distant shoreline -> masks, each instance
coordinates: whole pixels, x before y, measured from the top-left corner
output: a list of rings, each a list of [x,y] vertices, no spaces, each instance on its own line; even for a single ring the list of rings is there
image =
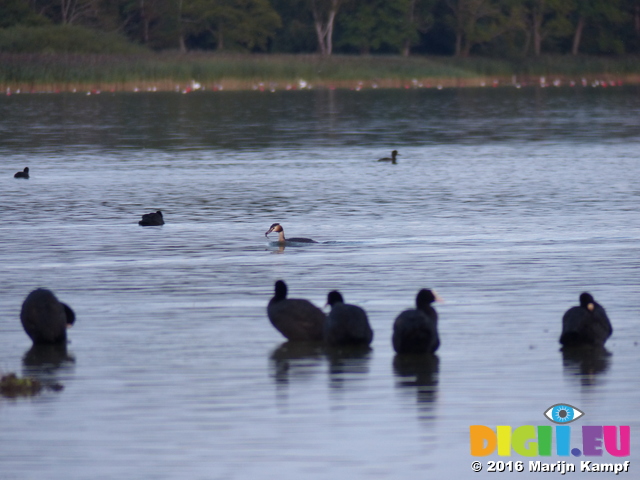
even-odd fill
[[[603,74],[578,77],[553,76],[504,78],[495,76],[466,79],[442,78],[430,78],[406,80],[391,79],[372,81],[350,81],[346,80],[324,82],[288,81],[259,81],[255,82],[229,79],[218,82],[178,82],[169,80],[159,81],[146,81],[117,83],[103,82],[81,83],[0,83],[0,93],[5,95],[71,93],[91,94],[108,93],[175,92],[184,94],[198,92],[247,91],[268,92],[314,90],[349,90],[354,91],[394,89],[403,90],[469,88],[556,88],[560,87],[583,88],[604,88],[640,85],[640,75],[619,75]]]
[[[240,55],[200,53],[181,54],[172,52],[140,55],[86,55],[0,54],[0,94],[76,92],[88,93],[109,92],[177,92],[188,93],[194,91],[275,91],[309,89],[344,90],[497,87],[588,87],[611,87],[623,85],[640,85],[640,57],[629,56],[616,58],[556,56],[510,61],[486,58],[369,56],[269,55]]]

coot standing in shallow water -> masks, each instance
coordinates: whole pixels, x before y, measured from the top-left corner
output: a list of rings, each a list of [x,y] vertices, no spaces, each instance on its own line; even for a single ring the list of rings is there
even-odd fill
[[[23,171],[15,173],[14,178],[20,178],[29,179],[29,167],[25,167]]]
[[[142,215],[142,220],[138,221],[140,226],[157,226],[164,225],[163,214],[159,209],[158,211]]]
[[[397,164],[396,158],[399,154],[397,150],[393,150],[391,153],[391,157],[387,157],[381,158],[377,161],[379,162],[390,162],[393,164]]]
[[[268,233],[275,232],[279,233],[278,243],[282,245],[292,243],[319,243],[311,239],[307,238],[296,237],[288,239],[285,239],[284,230],[282,226],[278,223],[273,223],[265,235],[268,239]]]
[[[324,338],[327,343],[331,345],[369,345],[373,338],[373,332],[370,326],[366,313],[362,308],[355,305],[345,304],[342,295],[337,291],[331,291],[328,295],[327,304],[331,306],[331,310],[326,318],[324,332]]]
[[[34,344],[49,344],[58,343],[66,341],[66,330],[75,322],[75,315],[72,309],[67,305],[59,301],[51,291],[42,287],[33,291],[27,296],[22,305],[20,316],[23,327],[25,331],[32,340]]]
[[[430,289],[423,289],[418,292],[416,299],[416,309],[405,310],[396,318],[394,323],[392,341],[394,348],[397,353],[432,353],[436,351],[440,343],[437,328],[438,315],[434,308],[430,305],[437,299],[435,295]]]
[[[290,341],[321,341],[323,337],[323,332],[325,320],[325,314],[317,307],[310,302],[304,299],[287,299],[287,286],[284,281],[278,280],[275,284],[275,295],[269,302],[267,308],[268,317],[275,328]]]
[[[603,307],[597,303],[589,293],[584,292],[579,296],[580,306],[575,306],[569,309],[563,316],[563,326],[561,336],[559,341],[564,346],[570,347],[577,346],[592,346],[599,347],[603,346],[612,333],[612,327],[609,319]]]

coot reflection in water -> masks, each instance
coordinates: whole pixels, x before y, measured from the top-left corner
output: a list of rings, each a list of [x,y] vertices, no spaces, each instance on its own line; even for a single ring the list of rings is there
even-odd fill
[[[293,379],[301,379],[317,374],[317,368],[322,364],[323,356],[323,348],[321,344],[317,342],[308,342],[286,341],[279,345],[270,355],[270,361],[273,377],[277,383],[287,383]]]
[[[61,388],[60,380],[62,376],[73,372],[75,365],[75,357],[68,352],[66,343],[59,343],[55,344],[34,344],[30,349],[25,352],[22,361],[23,366],[22,371],[22,376],[35,378],[41,382],[44,386],[58,390]]]
[[[408,390],[415,389],[416,398],[418,405],[420,418],[424,420],[432,420],[434,417],[434,408],[437,397],[438,390],[439,358],[436,354],[425,353],[423,354],[396,354],[393,360],[393,368],[396,379],[396,387],[402,390]]]
[[[604,347],[585,346],[573,347],[565,347],[562,348],[563,366],[566,375],[577,377],[583,386],[592,386],[598,384],[598,378],[608,371],[612,354]]]
[[[372,349],[367,345],[343,345],[339,346],[326,346],[326,355],[329,362],[329,386],[334,389],[341,389],[350,381],[363,377],[369,373],[369,365],[371,358]]]

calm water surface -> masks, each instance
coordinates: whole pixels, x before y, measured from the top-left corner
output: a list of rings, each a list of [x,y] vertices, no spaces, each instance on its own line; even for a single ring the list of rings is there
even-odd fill
[[[256,479],[493,478],[470,471],[469,425],[551,425],[542,415],[549,406],[566,401],[586,413],[573,430],[573,446],[580,446],[580,425],[630,425],[634,439],[640,427],[638,362],[640,355],[640,90],[631,88],[591,89],[245,93],[54,95],[0,97],[0,369],[64,384],[63,392],[47,392],[32,399],[0,399],[0,479],[106,479],[121,478]],[[328,290],[339,288],[347,300],[366,308],[376,335],[370,351],[332,352],[289,345],[269,323],[265,308],[278,278],[287,280],[291,294],[324,305]],[[393,318],[410,305],[420,287],[434,287],[446,302],[439,304],[441,347],[432,362],[411,363],[395,357],[390,341]],[[564,358],[557,342],[562,314],[586,289],[605,306],[615,327],[606,356],[586,359]],[[19,322],[20,305],[29,290],[46,285],[77,311],[66,352],[34,352]],[[263,236],[272,222],[281,222],[289,236],[309,236],[320,244],[280,250]],[[162,209],[167,225],[145,229],[136,225],[141,213]],[[398,166],[375,162],[393,149],[401,151]],[[632,439],[632,479],[638,475],[640,455]],[[28,182],[12,179],[26,165],[32,170]]]

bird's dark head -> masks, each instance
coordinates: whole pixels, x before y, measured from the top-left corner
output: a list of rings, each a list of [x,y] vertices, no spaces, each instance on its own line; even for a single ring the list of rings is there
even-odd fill
[[[432,290],[428,289],[421,289],[418,293],[416,299],[416,303],[417,309],[421,310],[426,309],[435,301],[436,301],[436,297]]]
[[[287,295],[287,286],[285,282],[281,280],[277,280],[275,284],[275,294],[274,298],[278,300],[282,300],[286,299]]]
[[[332,306],[337,303],[344,303],[343,297],[342,296],[339,291],[335,290],[330,292],[329,293],[327,297],[327,304],[331,306]]]
[[[580,302],[580,306],[589,310],[589,311],[593,311],[595,307],[595,301],[591,294],[587,293],[588,292],[583,292],[580,296],[579,298]]]
[[[163,215],[161,211],[159,210],[155,212],[161,217],[163,217]]]

